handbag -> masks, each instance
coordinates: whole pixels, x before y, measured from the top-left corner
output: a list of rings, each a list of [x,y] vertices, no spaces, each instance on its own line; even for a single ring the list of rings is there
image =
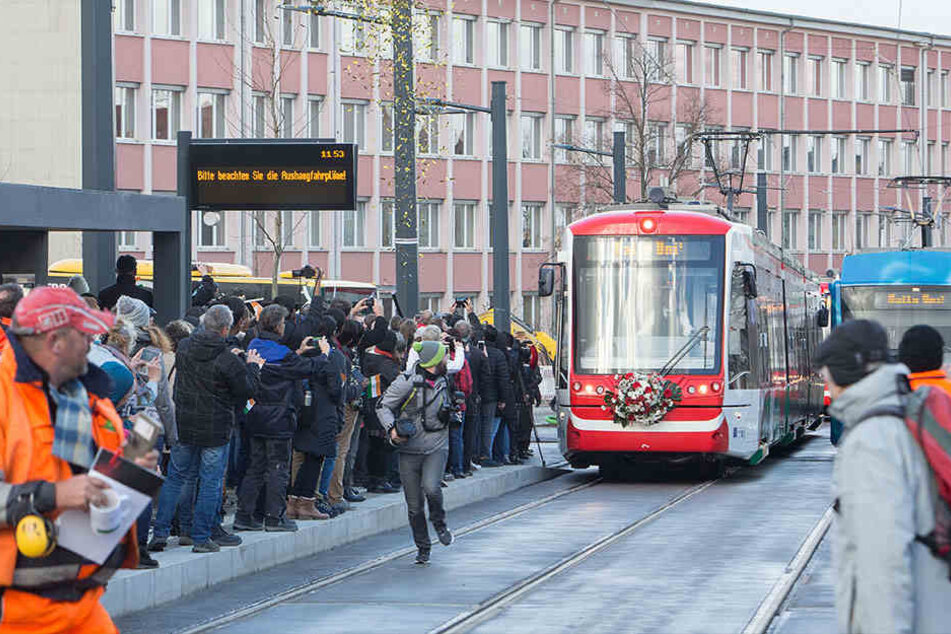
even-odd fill
[[[403,438],[409,438],[413,436],[417,433],[417,428],[415,420],[407,418],[400,418],[395,421],[394,427],[396,430],[397,435]]]

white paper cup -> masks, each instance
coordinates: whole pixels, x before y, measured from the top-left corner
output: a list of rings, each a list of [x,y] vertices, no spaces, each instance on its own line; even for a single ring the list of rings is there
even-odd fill
[[[105,504],[101,505],[90,504],[89,510],[91,527],[94,532],[100,534],[107,534],[112,533],[119,529],[125,514],[125,508],[126,496],[121,495],[111,489],[106,489],[101,492],[106,498]]]

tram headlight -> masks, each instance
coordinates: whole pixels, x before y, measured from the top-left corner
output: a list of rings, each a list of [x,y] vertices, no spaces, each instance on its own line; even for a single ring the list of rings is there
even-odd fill
[[[603,386],[599,385],[596,389],[596,393],[599,395],[603,395],[605,389]]]
[[[708,386],[705,384],[700,384],[697,389],[700,395],[706,395],[708,391]]]
[[[572,386],[575,392],[581,391],[582,387],[581,383],[576,381]]]
[[[655,219],[651,218],[645,218],[640,221],[640,228],[642,232],[647,233],[653,233],[657,227],[657,223]]]
[[[589,394],[593,394],[595,390],[594,391],[594,386],[591,384],[587,384],[585,387],[585,393]]]
[[[687,387],[687,390],[688,394],[692,394],[691,395],[696,393],[696,387],[692,385],[691,385]]]
[[[711,386],[712,391],[715,393],[719,393],[721,389],[721,384],[718,382],[713,382]]]

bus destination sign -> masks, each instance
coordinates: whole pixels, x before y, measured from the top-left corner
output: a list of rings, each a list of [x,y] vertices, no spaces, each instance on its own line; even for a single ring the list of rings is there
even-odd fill
[[[916,288],[912,289],[903,288],[899,290],[891,291],[880,290],[875,293],[874,304],[875,309],[900,308],[946,309],[951,309],[951,301],[947,301],[949,292],[938,290],[924,290]]]
[[[240,139],[234,140],[192,142],[189,146],[191,179],[191,207],[200,210],[350,210],[356,207],[356,145],[304,140],[296,140],[276,142]]]

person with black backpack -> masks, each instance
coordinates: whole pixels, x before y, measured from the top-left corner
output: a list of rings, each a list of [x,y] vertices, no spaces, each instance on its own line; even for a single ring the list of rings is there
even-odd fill
[[[817,350],[816,360],[828,385],[832,400],[828,413],[845,425],[835,462],[833,483],[836,515],[833,545],[836,580],[836,603],[839,632],[947,632],[951,623],[951,583],[947,561],[934,554],[931,547],[936,531],[941,534],[949,509],[939,496],[934,473],[916,435],[910,432],[906,421],[912,409],[921,412],[911,401],[922,396],[944,399],[941,406],[947,415],[950,403],[942,392],[909,394],[906,366],[891,363],[886,332],[878,323],[855,319],[836,328]]]

